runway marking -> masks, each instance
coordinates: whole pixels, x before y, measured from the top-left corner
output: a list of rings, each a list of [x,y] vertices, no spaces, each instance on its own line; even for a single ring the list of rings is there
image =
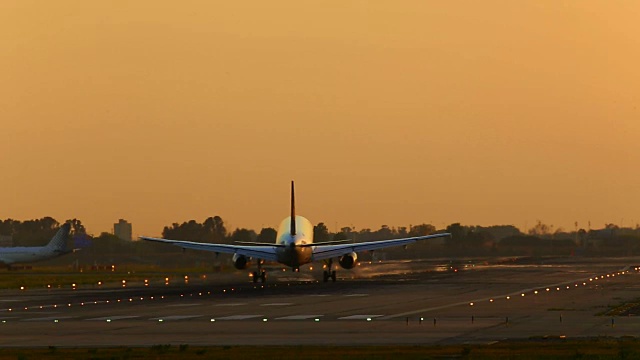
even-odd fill
[[[370,318],[375,318],[385,316],[383,315],[350,315],[352,316],[341,317],[337,319],[342,320],[364,320]]]
[[[35,314],[36,311],[38,315],[55,314],[61,313],[58,311],[42,311],[38,309],[34,308],[33,310]]]
[[[487,301],[491,299],[504,298],[508,296],[512,296],[516,297],[523,293],[529,293],[535,289],[554,288],[558,286],[564,286],[568,284],[572,284],[576,282],[583,282],[588,281],[589,277],[580,279],[553,284],[546,285],[540,286],[533,288],[529,288],[523,289],[516,291],[510,293],[477,299],[473,299],[465,301],[454,303],[428,308],[420,309],[392,315],[385,316],[383,319],[384,320],[411,315],[419,314],[436,310],[439,310],[452,307],[463,306],[467,306],[471,303],[479,303]]]
[[[214,306],[239,306],[248,305],[245,303],[225,303],[221,304],[217,304]]]
[[[260,306],[286,306],[293,305],[293,303],[269,303],[265,304],[261,304]]]
[[[161,320],[165,321],[180,320],[202,317],[202,315],[174,315],[172,316],[160,317],[150,318],[149,320],[153,321],[157,321]]]
[[[67,319],[74,318],[74,316],[63,316],[57,317],[53,316],[55,317],[34,318],[24,319],[20,321],[24,321],[33,322],[40,321],[50,321]]]
[[[292,316],[287,316],[275,318],[275,320],[304,320],[314,318],[318,318],[323,316],[325,315],[290,315]]]
[[[313,297],[326,297],[331,295],[328,294],[310,294],[306,296]]]
[[[84,320],[89,321],[100,321],[113,320],[111,321],[119,320],[135,318],[139,318],[141,316],[130,316],[125,315],[121,316],[110,316],[94,318],[86,319]]]
[[[176,304],[166,305],[169,307],[182,307],[197,306],[202,305],[199,303],[188,303],[184,304]]]
[[[1,299],[0,302],[15,302],[20,300],[14,299]]]
[[[215,318],[217,320],[242,320],[260,317],[264,316],[262,315],[232,315],[234,316],[230,316]]]
[[[342,296],[349,297],[360,297],[369,296],[369,294],[346,294],[348,295],[344,295]]]

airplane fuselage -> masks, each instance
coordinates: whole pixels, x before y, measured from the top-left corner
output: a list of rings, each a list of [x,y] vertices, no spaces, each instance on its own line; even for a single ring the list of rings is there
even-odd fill
[[[37,261],[46,260],[52,258],[71,252],[66,250],[66,243],[71,227],[70,223],[64,223],[46,246],[26,247],[6,247],[0,248],[0,263],[9,267],[13,264],[22,263],[29,263]]]
[[[294,216],[295,220],[295,227],[296,231],[294,235],[291,234],[291,221],[292,217],[285,218],[281,223],[278,230],[276,240],[276,245],[285,245],[277,248],[276,253],[277,261],[293,268],[297,268],[312,261],[312,247],[307,246],[303,247],[298,245],[313,244],[313,226],[309,220],[301,216]]]
[[[18,247],[0,248],[0,263],[6,265],[10,265],[18,263],[27,263],[49,259],[61,255],[61,253],[45,246],[41,247]]]

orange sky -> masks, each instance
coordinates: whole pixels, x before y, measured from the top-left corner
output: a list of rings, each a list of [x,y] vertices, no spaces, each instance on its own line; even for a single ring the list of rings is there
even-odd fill
[[[640,222],[640,1],[321,1],[135,1],[45,1],[7,0],[0,2],[0,163],[0,217],[24,220],[46,216],[81,219],[92,234],[110,230],[120,217],[132,221],[135,235],[158,235],[165,224],[220,215],[231,228],[275,226],[288,214],[289,180],[296,179],[298,211],[315,223],[377,229],[380,225],[401,226],[429,222],[440,228],[455,221],[470,225],[512,224],[521,228],[533,226],[537,219],[572,231],[574,221],[597,228],[609,222],[630,226]]]

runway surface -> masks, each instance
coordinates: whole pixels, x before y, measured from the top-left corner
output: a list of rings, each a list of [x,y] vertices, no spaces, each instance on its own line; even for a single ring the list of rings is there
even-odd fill
[[[60,346],[147,346],[157,344],[222,345],[287,345],[320,344],[345,345],[488,343],[499,340],[551,336],[581,337],[637,335],[640,330],[640,317],[603,315],[612,307],[640,297],[640,276],[634,268],[634,259],[555,259],[542,264],[525,261],[507,262],[462,262],[452,265],[418,261],[365,264],[355,272],[339,270],[337,283],[316,282],[317,274],[271,271],[268,284],[250,284],[245,272],[237,275],[207,274],[207,280],[178,285],[150,284],[129,284],[125,287],[62,289],[0,290],[0,347]]]

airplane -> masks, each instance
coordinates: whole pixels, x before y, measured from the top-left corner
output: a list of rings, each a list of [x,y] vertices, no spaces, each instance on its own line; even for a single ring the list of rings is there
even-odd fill
[[[0,263],[4,265],[10,270],[12,265],[22,263],[29,263],[49,259],[73,252],[73,250],[67,250],[66,245],[67,240],[71,227],[71,223],[65,223],[60,228],[47,245],[38,247],[0,247]]]
[[[171,244],[186,249],[191,249],[233,254],[232,261],[235,267],[240,270],[245,269],[249,266],[251,257],[257,259],[258,272],[252,272],[253,282],[261,281],[266,283],[266,272],[262,268],[263,261],[274,261],[291,267],[293,271],[299,271],[300,266],[316,261],[324,260],[328,270],[323,271],[323,281],[327,283],[330,278],[334,283],[336,279],[336,271],[332,269],[334,258],[338,258],[338,264],[345,269],[353,269],[357,264],[357,252],[366,251],[371,251],[388,247],[403,246],[422,240],[451,236],[449,233],[445,233],[405,238],[354,243],[344,243],[351,240],[332,241],[317,243],[313,243],[313,226],[309,220],[295,213],[295,201],[294,182],[291,181],[291,215],[283,220],[278,229],[275,243],[241,242],[237,245],[193,242],[141,236],[142,240]]]

